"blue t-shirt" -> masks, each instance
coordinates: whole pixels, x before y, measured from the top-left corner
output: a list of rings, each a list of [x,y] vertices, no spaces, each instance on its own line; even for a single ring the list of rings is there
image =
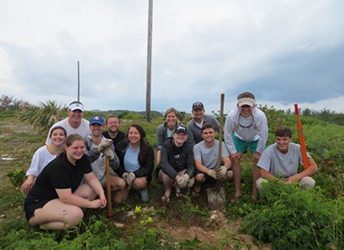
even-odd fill
[[[133,150],[130,143],[129,142],[124,158],[124,168],[126,172],[133,172],[139,169],[140,167],[138,159],[138,156],[140,151],[140,147],[139,147],[135,150]]]

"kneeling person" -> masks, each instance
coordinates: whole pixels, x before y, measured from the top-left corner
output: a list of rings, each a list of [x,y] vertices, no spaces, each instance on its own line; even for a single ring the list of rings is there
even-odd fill
[[[286,184],[291,184],[296,180],[301,188],[313,188],[315,184],[315,180],[309,176],[317,172],[317,165],[307,152],[308,162],[308,168],[299,173],[298,172],[299,164],[302,164],[302,156],[299,144],[292,143],[292,132],[290,128],[286,127],[278,127],[275,132],[276,140],[277,142],[265,149],[257,165],[260,169],[260,177],[256,182],[258,190],[262,190],[262,183],[267,181],[267,179],[273,179],[282,178],[281,181]]]
[[[194,197],[198,197],[201,190],[201,185],[206,182],[210,184],[215,184],[216,180],[218,180],[222,182],[231,179],[233,176],[233,172],[231,169],[231,161],[227,150],[224,143],[222,141],[222,147],[221,158],[222,166],[218,169],[216,174],[215,170],[216,166],[218,157],[219,140],[215,139],[216,133],[215,127],[211,124],[205,123],[201,130],[201,134],[204,140],[194,146],[193,150],[196,168],[195,187],[192,194]]]
[[[115,172],[119,167],[120,164],[118,156],[114,152],[115,148],[112,144],[112,141],[104,138],[102,133],[104,128],[104,121],[102,117],[98,116],[94,116],[89,121],[91,134],[85,138],[87,151],[86,150],[86,154],[89,158],[91,162],[91,166],[94,173],[97,176],[103,187],[105,187],[106,181],[106,157],[110,158],[109,159],[110,173],[110,185],[113,197],[114,197],[115,191],[122,190],[126,184],[124,180],[118,176]],[[111,145],[108,147],[103,145],[107,144]],[[103,150],[103,146],[105,149]]]
[[[163,145],[161,151],[161,160],[159,166],[161,169],[159,172],[159,179],[163,184],[165,188],[165,192],[161,200],[168,203],[170,199],[171,189],[172,185],[174,185],[176,190],[176,197],[181,197],[181,188],[190,187],[194,184],[194,180],[193,176],[195,167],[194,163],[193,154],[193,148],[192,144],[188,140],[187,129],[183,125],[179,125],[176,129],[172,137],[166,140]]]

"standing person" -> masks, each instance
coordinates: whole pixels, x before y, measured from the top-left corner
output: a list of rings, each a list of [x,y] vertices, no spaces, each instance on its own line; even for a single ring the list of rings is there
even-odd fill
[[[52,129],[49,135],[52,144],[45,145],[36,150],[34,154],[29,168],[26,173],[27,179],[21,186],[21,191],[26,194],[27,194],[32,187],[37,177],[48,163],[54,159],[58,154],[62,153],[64,149],[64,145],[66,138],[66,130],[62,127],[59,126],[52,128]]]
[[[116,115],[112,115],[107,118],[105,123],[106,125],[107,130],[103,132],[103,136],[108,139],[112,139],[113,143],[114,147],[115,146],[121,141],[125,139],[126,137],[125,133],[119,130],[120,128],[120,120]]]
[[[194,117],[191,121],[189,121],[187,125],[188,133],[188,137],[190,141],[194,144],[196,144],[203,140],[202,136],[201,135],[201,129],[204,123],[209,123],[213,125],[215,127],[216,131],[219,131],[220,127],[219,123],[214,117],[209,115],[205,115],[205,111],[203,103],[199,102],[195,102],[192,106],[192,113]]]
[[[201,190],[201,184],[206,183],[214,186],[217,180],[221,182],[227,181],[233,177],[233,172],[231,169],[231,161],[228,152],[225,147],[225,145],[222,141],[221,166],[218,174],[216,174],[215,169],[217,165],[218,157],[219,141],[215,139],[216,133],[215,127],[211,124],[205,123],[202,128],[202,136],[204,140],[196,144],[193,149],[196,168],[197,168],[195,178],[195,187],[192,193],[193,197],[198,197]]]
[[[110,185],[112,192],[112,196],[114,197],[116,191],[120,190],[124,188],[126,184],[124,180],[117,175],[114,171],[119,168],[120,163],[117,155],[115,154],[113,145],[105,149],[103,153],[100,153],[98,149],[101,144],[105,144],[104,141],[105,139],[102,134],[104,127],[104,121],[102,117],[98,116],[94,116],[89,121],[91,134],[85,138],[87,151],[86,154],[90,156],[91,160],[91,166],[94,173],[97,177],[101,183],[104,188],[106,184],[106,157],[110,158],[109,159],[110,171]]]
[[[194,182],[193,174],[195,169],[193,155],[193,148],[192,144],[187,141],[187,130],[185,126],[179,125],[176,129],[172,137],[166,140],[163,145],[161,151],[161,162],[160,162],[158,175],[159,179],[163,184],[165,188],[165,192],[162,198],[163,202],[170,202],[171,188],[173,184],[176,189],[176,196],[178,199],[181,195],[181,188],[185,188],[187,186],[191,187]]]
[[[85,140],[79,135],[73,134],[67,137],[65,145],[65,152],[58,156],[46,166],[38,177],[34,185],[26,197],[24,207],[26,217],[29,223],[34,226],[39,226],[45,229],[52,230],[58,230],[67,229],[80,223],[84,215],[82,208],[104,208],[106,205],[106,200],[103,189],[98,179],[93,173],[89,162],[86,155],[84,155],[85,147]],[[86,180],[86,184],[80,184],[83,178]],[[99,198],[95,199],[98,194]]]
[[[303,163],[302,156],[299,144],[292,143],[292,132],[290,128],[281,126],[276,129],[275,134],[276,142],[265,149],[257,165],[259,168],[261,177],[257,181],[257,186],[260,191],[262,188],[262,183],[268,181],[268,179],[273,179],[282,178],[281,183],[290,184],[296,181],[302,189],[312,188],[316,185],[314,179],[310,177],[313,174],[318,171],[317,165],[307,152],[308,163],[309,167],[298,173],[298,166]]]
[[[120,159],[121,164],[120,168],[118,172],[121,177],[126,181],[127,185],[123,190],[119,190],[115,198],[115,202],[119,203],[126,200],[130,191],[131,187],[136,190],[140,191],[142,201],[149,201],[148,192],[147,188],[152,178],[152,174],[154,166],[154,152],[152,148],[145,139],[146,134],[144,130],[140,125],[136,124],[132,124],[129,128],[127,134],[127,139],[122,141],[118,144],[116,148],[116,152]]]
[[[90,134],[89,126],[89,122],[85,119],[83,119],[84,115],[84,107],[82,103],[77,101],[73,101],[75,102],[70,103],[67,111],[68,117],[56,123],[50,128],[47,139],[46,140],[46,144],[50,144],[51,143],[50,138],[49,136],[53,127],[59,126],[64,128],[67,132],[67,136],[68,136],[72,134],[78,134],[83,138]]]
[[[231,202],[234,203],[241,197],[240,180],[241,176],[240,161],[243,154],[249,147],[253,156],[253,162],[254,166],[252,180],[253,180],[252,197],[253,200],[257,200],[256,194],[257,192],[256,182],[259,177],[259,170],[257,164],[264,149],[268,136],[268,130],[267,119],[264,113],[259,109],[256,106],[255,98],[253,94],[249,92],[245,92],[238,95],[237,109],[229,113],[226,118],[224,130],[224,135],[226,146],[230,153],[233,164],[235,190],[235,194]]]
[[[164,142],[169,138],[171,138],[176,129],[180,123],[177,116],[178,113],[177,110],[172,107],[172,108],[167,109],[165,113],[165,119],[166,121],[158,127],[157,132],[157,163],[159,166],[160,160],[161,150]]]

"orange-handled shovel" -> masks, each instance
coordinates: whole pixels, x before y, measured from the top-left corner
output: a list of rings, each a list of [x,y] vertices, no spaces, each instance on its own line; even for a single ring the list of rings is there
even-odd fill
[[[298,106],[298,104],[294,104],[295,108],[295,112],[297,119],[297,130],[300,146],[301,150],[302,158],[304,169],[308,168],[308,159],[307,155],[305,139],[303,129],[302,122],[301,124],[300,118]]]

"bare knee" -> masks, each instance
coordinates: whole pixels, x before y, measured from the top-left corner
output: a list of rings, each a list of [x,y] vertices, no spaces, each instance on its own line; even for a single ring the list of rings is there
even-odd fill
[[[147,183],[147,178],[143,177],[144,178],[136,178],[133,183],[133,188],[136,190],[142,190],[146,188],[147,188],[148,182]]]
[[[195,181],[199,183],[203,183],[205,181],[205,177],[204,174],[200,173],[201,174],[197,174],[195,177]]]
[[[76,206],[75,207],[71,209],[66,213],[68,213],[66,219],[66,226],[72,227],[73,226],[79,225],[83,219],[84,215],[82,209]]]

